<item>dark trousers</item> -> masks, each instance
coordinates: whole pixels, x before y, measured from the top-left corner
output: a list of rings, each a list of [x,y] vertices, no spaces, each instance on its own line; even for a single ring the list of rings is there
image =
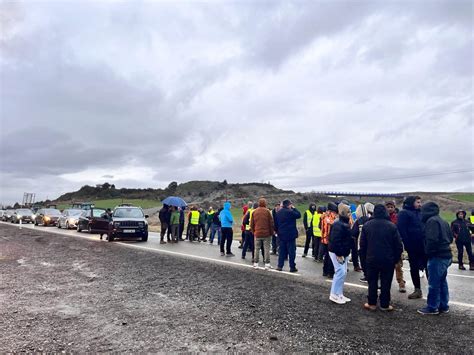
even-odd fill
[[[367,278],[366,267],[365,258],[366,257],[361,254],[360,255],[360,250],[358,250],[358,254],[360,257],[360,264],[363,271],[363,274],[365,278]]]
[[[220,250],[223,254],[224,252],[224,246],[226,246],[226,252],[227,254],[231,254],[231,247],[233,236],[233,231],[231,227],[223,227],[221,228],[222,232],[222,235],[220,245]]]
[[[313,257],[314,255],[314,237],[311,228],[310,229],[306,231],[306,237],[304,249],[304,254],[307,255],[311,243]]]
[[[295,263],[296,251],[296,239],[292,239],[290,240],[280,240],[280,247],[278,261],[278,266],[279,268],[283,268],[284,262],[287,257],[289,258],[289,262],[290,270],[294,270],[296,267]]]
[[[179,238],[181,241],[182,237],[184,230],[184,222],[180,222],[179,227]]]
[[[242,258],[245,258],[248,248],[251,252],[252,254],[252,258],[253,260],[254,246],[254,237],[252,232],[250,231],[245,231],[244,234],[244,240],[242,250]]]
[[[465,247],[467,253],[470,265],[470,266],[474,266],[474,260],[472,252],[472,246],[470,241],[461,242],[457,241],[456,240],[456,244],[458,252],[458,260],[459,266],[463,266],[463,252]]]
[[[168,235],[167,236],[169,241],[170,228],[169,224],[165,223],[167,222],[162,222],[161,225],[160,237],[163,242],[164,238],[168,231]]]
[[[273,254],[277,254],[279,246],[279,239],[277,235],[273,235],[272,238],[272,250]]]
[[[208,233],[211,228],[212,222],[211,223],[207,223],[206,226],[204,234],[204,238],[207,238]]]
[[[199,239],[199,225],[194,225],[190,224],[189,227],[189,241],[193,241],[197,239]]]
[[[320,237],[314,237],[313,242],[314,240],[313,249],[313,255],[314,259],[322,260],[321,256],[320,258],[321,239]]]
[[[394,264],[384,264],[368,263],[366,265],[368,285],[368,305],[376,305],[378,296],[378,282],[380,278],[381,291],[380,294],[380,308],[387,308],[390,304],[390,291],[393,278],[394,274]]]
[[[352,259],[353,267],[356,268],[360,267],[359,262],[358,243],[358,237],[356,238],[352,238],[353,243],[352,246],[351,251],[351,255]]]
[[[408,251],[408,255],[410,268],[410,273],[415,289],[421,289],[421,285],[419,273],[420,270],[425,270],[427,266],[427,261],[426,257],[423,253],[417,252],[412,252]],[[427,276],[428,278],[428,273]]]
[[[202,234],[202,239],[205,239],[205,224],[199,224],[198,227],[198,237],[201,232]]]
[[[333,276],[335,271],[334,270],[334,266],[331,259],[330,258],[329,254],[328,245],[326,244],[321,244],[321,246],[323,250],[323,256],[324,260],[323,261],[323,275],[328,276]]]

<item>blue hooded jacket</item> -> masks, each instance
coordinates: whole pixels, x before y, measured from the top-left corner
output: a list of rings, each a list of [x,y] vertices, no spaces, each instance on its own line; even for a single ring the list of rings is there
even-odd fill
[[[233,224],[233,219],[232,215],[230,211],[231,207],[231,203],[229,202],[225,202],[224,205],[224,209],[220,212],[219,217],[221,222],[221,226],[224,228],[231,228]]]
[[[414,196],[409,196],[404,200],[403,208],[398,215],[397,226],[406,251],[409,253],[413,253],[424,254],[424,229],[421,217],[421,211],[414,208],[413,205],[416,200]]]

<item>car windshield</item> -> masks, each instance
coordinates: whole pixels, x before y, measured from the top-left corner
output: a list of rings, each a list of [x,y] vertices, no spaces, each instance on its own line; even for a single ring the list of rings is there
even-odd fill
[[[44,214],[54,216],[60,216],[61,214],[61,212],[59,210],[55,209],[45,209],[44,212]]]
[[[83,210],[71,209],[69,210],[67,210],[68,215],[71,216],[77,216],[82,215],[80,214],[84,211]]]
[[[93,217],[102,217],[106,211],[103,209],[93,209]]]
[[[113,216],[119,218],[142,218],[145,216],[144,215],[141,209],[135,208],[119,208],[114,211],[114,212]]]
[[[20,209],[16,211],[18,212],[16,213],[24,215],[30,214],[30,215],[34,213],[31,210],[27,209]]]

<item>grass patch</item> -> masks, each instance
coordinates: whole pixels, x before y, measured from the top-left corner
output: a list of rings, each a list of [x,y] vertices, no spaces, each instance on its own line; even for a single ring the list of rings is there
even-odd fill
[[[117,206],[123,203],[127,203],[144,208],[160,207],[163,204],[159,201],[154,200],[134,199],[123,199],[113,199],[95,200],[90,202],[94,203],[96,207],[105,208],[110,208],[112,209]],[[62,210],[71,206],[70,204],[61,204],[57,207]]]
[[[474,202],[474,193],[467,193],[463,194],[456,194],[450,195],[450,198],[460,201],[467,202]]]

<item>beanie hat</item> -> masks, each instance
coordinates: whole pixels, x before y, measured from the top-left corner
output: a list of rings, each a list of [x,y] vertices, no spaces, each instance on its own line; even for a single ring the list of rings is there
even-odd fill
[[[292,204],[291,200],[287,199],[283,200],[282,203],[283,207],[288,207]]]
[[[341,202],[338,206],[338,213],[340,217],[342,217],[349,218],[350,214],[351,214],[349,206],[342,203]]]

